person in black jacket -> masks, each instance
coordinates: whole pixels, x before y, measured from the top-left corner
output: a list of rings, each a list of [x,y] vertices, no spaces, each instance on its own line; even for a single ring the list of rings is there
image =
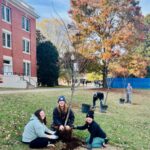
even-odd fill
[[[88,129],[89,133],[90,133],[90,137],[89,138],[88,137],[86,141],[88,148],[88,149],[95,148],[105,147],[105,143],[106,145],[108,141],[106,134],[101,128],[94,120],[94,113],[93,111],[89,111],[86,116],[86,121],[84,125],[82,126],[78,126],[73,128],[76,129],[83,130]]]
[[[93,94],[93,105],[95,108],[96,104],[96,102],[99,98],[100,102],[100,109],[101,107],[103,105],[102,102],[103,98],[104,100],[104,94],[100,92],[97,92]]]
[[[64,131],[68,132],[71,132],[72,126],[73,128],[74,118],[75,118],[74,115],[73,111],[70,109],[69,108],[66,103],[66,100],[64,96],[60,96],[58,99],[58,105],[55,109],[54,107],[53,114],[53,122],[52,127],[58,131],[58,134],[60,138],[65,138],[61,136],[64,135],[62,134],[66,132]],[[68,121],[67,122],[65,126],[65,121],[67,117],[67,114],[69,113]]]

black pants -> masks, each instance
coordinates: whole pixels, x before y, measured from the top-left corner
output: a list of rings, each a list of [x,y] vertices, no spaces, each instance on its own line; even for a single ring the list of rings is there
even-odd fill
[[[96,106],[96,103],[97,99],[93,99],[93,106]],[[102,100],[100,100],[100,108],[102,108],[103,104]]]
[[[105,132],[103,131],[101,127],[100,128],[100,136],[98,137],[106,139],[105,138],[107,137]]]
[[[30,142],[29,145],[30,148],[42,148],[47,147],[49,140],[48,138],[44,138],[41,137],[37,138]]]

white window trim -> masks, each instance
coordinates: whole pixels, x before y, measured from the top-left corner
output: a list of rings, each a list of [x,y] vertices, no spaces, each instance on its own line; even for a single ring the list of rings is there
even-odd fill
[[[31,63],[31,61],[29,60],[23,59],[23,62]]]
[[[11,34],[12,34],[9,30],[3,29],[2,30],[2,35],[3,33],[10,34],[10,47],[6,46],[3,46],[3,44],[2,44],[3,48],[12,49],[12,38]],[[2,39],[3,41],[3,38]],[[6,41],[6,43],[7,43],[7,42]]]
[[[1,6],[4,6],[4,11],[5,19],[7,15],[6,14],[6,8],[9,8],[10,12],[10,16],[8,17],[10,17],[10,21],[8,21],[2,18],[2,21],[7,22],[5,23],[11,24],[11,8],[7,6],[7,3],[6,5],[2,4]]]
[[[28,41],[29,41],[31,40],[25,37],[21,38]]]
[[[4,55],[3,58],[3,60],[6,60],[10,61],[9,67],[10,65],[12,68],[12,74],[10,75],[13,75],[13,60],[11,56],[8,56]]]
[[[22,30],[28,33],[30,33],[30,31],[25,30],[27,29],[22,28]]]
[[[31,45],[30,39],[24,37],[23,36],[22,41],[24,40],[29,42],[29,52],[23,51],[24,54],[26,54],[30,55],[31,49],[30,47]],[[22,45],[22,47],[23,47],[23,46]],[[26,46],[25,45],[25,47],[26,47]]]
[[[22,27],[22,30],[29,33],[31,29],[31,25],[30,25],[31,23],[30,23],[30,19],[28,18],[27,15],[26,16],[21,16],[25,18],[25,20],[29,20],[29,31],[28,30],[26,30],[26,23],[25,23],[25,28]],[[26,22],[26,21],[25,22]]]
[[[23,63],[29,63],[30,65],[30,71],[29,75],[23,75],[26,76],[31,76],[31,61],[23,59]]]
[[[3,58],[3,60],[9,60],[11,63],[12,66],[12,58],[13,57],[4,55]]]
[[[4,32],[8,32],[6,33],[12,34],[11,31],[4,29],[1,30]]]

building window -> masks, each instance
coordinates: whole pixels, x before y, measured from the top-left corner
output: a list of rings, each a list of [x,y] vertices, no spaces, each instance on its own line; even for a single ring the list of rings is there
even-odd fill
[[[30,40],[26,39],[23,39],[22,42],[23,48],[23,52],[28,53],[30,53]]]
[[[22,28],[26,31],[30,31],[30,20],[27,18],[23,16],[22,19]]]
[[[2,44],[3,42],[3,47],[5,48],[9,48],[10,50],[11,46],[11,32],[7,31],[3,31],[2,36],[2,42],[3,40]]]
[[[9,7],[2,5],[2,19],[5,21],[10,23],[11,21],[11,9]]]
[[[8,56],[4,56],[3,61],[3,74],[6,75],[13,75],[13,69],[12,62],[12,58]]]
[[[23,75],[28,76],[32,75],[31,74],[31,66],[30,62],[28,62],[24,61],[23,64]]]

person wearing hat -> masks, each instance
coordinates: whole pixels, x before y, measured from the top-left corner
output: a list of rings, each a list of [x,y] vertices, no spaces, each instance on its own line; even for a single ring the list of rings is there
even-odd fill
[[[85,123],[83,126],[78,126],[73,128],[76,129],[83,130],[87,129],[89,131],[90,135],[86,140],[88,150],[89,149],[94,148],[98,148],[105,147],[108,142],[108,140],[106,134],[101,128],[94,120],[94,113],[93,111],[89,111],[86,116]]]
[[[60,136],[60,132],[61,133],[64,131],[71,131],[72,127],[73,127],[74,119],[75,118],[74,115],[73,111],[70,109],[69,108],[67,105],[66,100],[64,96],[60,96],[58,99],[58,105],[55,109],[54,107],[53,114],[53,122],[52,127],[58,131],[58,134],[61,139],[61,137],[62,133]],[[66,125],[64,125],[65,123],[65,121],[67,117],[68,111],[69,113],[69,115],[68,120]]]
[[[102,102],[104,98],[104,94],[100,92],[97,92],[93,94],[93,107],[97,106],[96,105],[96,102],[99,98],[100,102],[100,110],[102,108],[103,104]]]

